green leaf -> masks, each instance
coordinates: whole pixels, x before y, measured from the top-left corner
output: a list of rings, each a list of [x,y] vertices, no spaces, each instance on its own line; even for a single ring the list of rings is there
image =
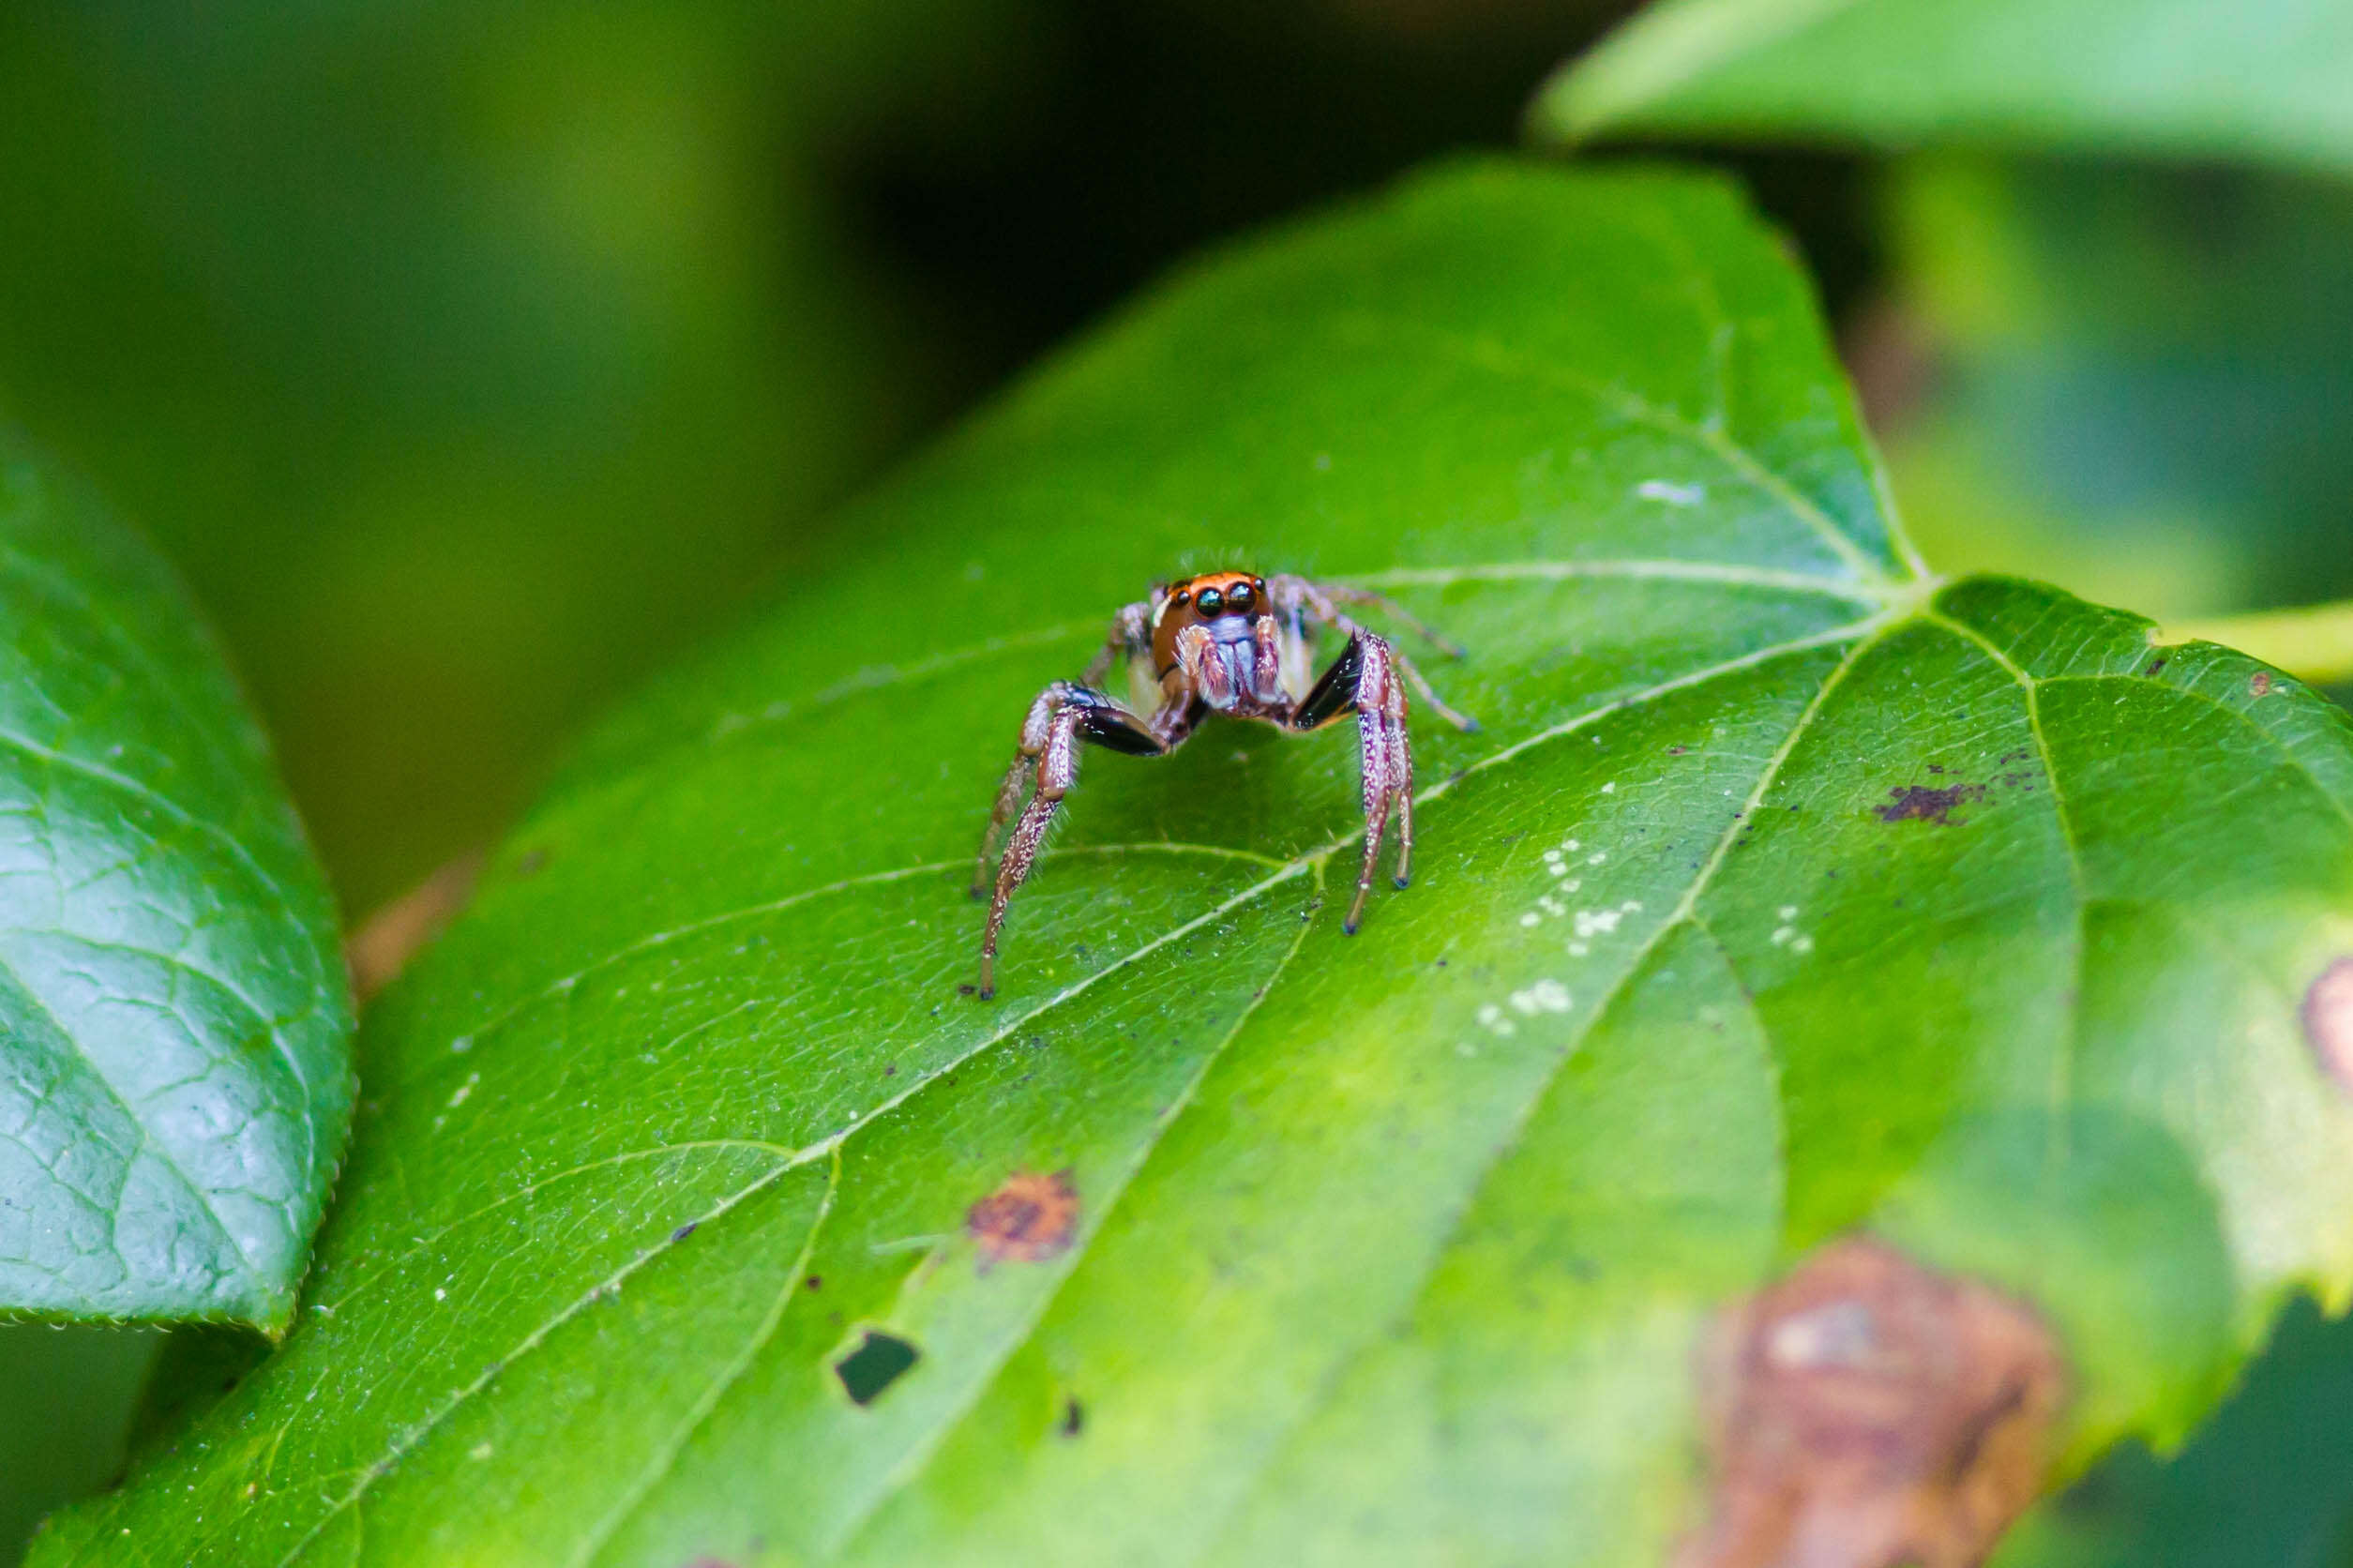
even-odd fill
[[[146,1460],[125,1492],[67,1515],[40,1563],[1271,1560],[1652,1562],[1702,1505],[1692,1364],[1709,1314],[1821,1241],[1857,1227],[2030,1299],[2071,1357],[2070,1459],[2133,1431],[2170,1438],[2202,1414],[2287,1291],[2353,1287],[2353,1114],[2299,1031],[2298,999],[2353,939],[2353,723],[2247,659],[2210,646],[2149,652],[2141,622],[2014,581],[1926,582],[1898,537],[1801,278],[1722,184],[1686,176],[1481,165],[1437,173],[1194,268],[869,497],[848,520],[861,546],[606,726],[498,857],[475,908],[371,1015],[363,1044],[370,1096],[304,1321],[277,1354]],[[1085,663],[1112,608],[1159,572],[1239,558],[1386,589],[1471,648],[1429,673],[1485,730],[1418,724],[1417,881],[1340,934],[1360,831],[1351,740],[1215,726],[1167,761],[1091,755],[1061,840],[1016,905],[996,1002],[976,1002],[969,857],[1029,697]],[[991,1258],[970,1230],[973,1207],[1013,1180],[1074,1214],[1067,1247]]]
[[[1936,372],[1923,400],[1882,435],[1911,533],[1939,566],[2024,571],[2164,617],[2353,596],[2353,556],[2344,550],[2344,499],[2353,485],[2353,185],[2249,169],[2187,169],[1949,156],[1908,159],[1891,173],[1897,285],[1913,333],[1927,339]]]
[[[322,1213],[351,1110],[350,1008],[328,893],[222,659],[167,572],[140,541],[14,446],[0,443],[0,1308],[59,1318],[206,1319],[282,1330]]]
[[[2326,1322],[2305,1303],[2284,1311],[2274,1336],[2227,1401],[2181,1451],[2161,1460],[2138,1444],[2123,1445],[2065,1492],[2025,1516],[1994,1560],[1998,1568],[2271,1568],[2285,1562],[2336,1568],[2353,1560],[2353,1451],[2337,1440],[2353,1390],[2353,1319]]]
[[[69,1499],[98,1490],[122,1472],[131,1414],[163,1336],[151,1328],[0,1322],[0,1409],[21,1417],[0,1423],[0,1562],[16,1563],[43,1515]]]
[[[1542,139],[1575,141],[1628,134],[1828,141],[1902,148],[1929,142],[2118,153],[2191,159],[2244,159],[2345,175],[2353,164],[2353,11],[2332,0],[2256,0],[2220,6],[2208,0],[1663,0],[1559,74],[1531,111],[1531,130]]]

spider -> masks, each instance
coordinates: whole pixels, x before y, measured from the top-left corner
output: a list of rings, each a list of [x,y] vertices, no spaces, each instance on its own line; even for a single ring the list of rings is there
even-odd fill
[[[1200,574],[1154,588],[1150,598],[1120,609],[1104,646],[1077,683],[1054,681],[1034,700],[1022,728],[1018,754],[1002,782],[976,863],[972,896],[988,897],[989,858],[1006,822],[1019,812],[997,872],[982,948],[978,997],[992,997],[995,957],[1009,901],[1031,869],[1064,796],[1076,782],[1080,741],[1135,756],[1162,756],[1175,749],[1212,713],[1259,720],[1296,733],[1316,730],[1354,712],[1358,719],[1365,835],[1360,882],[1342,931],[1352,936],[1359,927],[1393,809],[1399,826],[1395,886],[1408,886],[1412,842],[1411,770],[1402,676],[1438,714],[1467,733],[1479,726],[1440,700],[1410,660],[1339,611],[1340,604],[1371,606],[1389,613],[1455,657],[1462,651],[1377,593],[1295,577],[1227,570]],[[1139,691],[1157,691],[1157,707],[1141,716],[1096,687],[1124,658]],[[1311,680],[1309,623],[1344,632],[1350,641],[1320,679]]]

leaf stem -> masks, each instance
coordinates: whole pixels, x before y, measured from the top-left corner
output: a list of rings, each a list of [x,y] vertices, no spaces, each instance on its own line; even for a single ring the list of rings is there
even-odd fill
[[[2323,604],[2181,622],[2158,628],[2151,641],[2165,644],[2201,639],[2226,645],[2275,665],[2309,684],[2327,685],[2353,684],[2353,598]]]

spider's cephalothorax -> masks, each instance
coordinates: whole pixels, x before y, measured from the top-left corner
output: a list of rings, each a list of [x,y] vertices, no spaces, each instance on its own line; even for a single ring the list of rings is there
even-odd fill
[[[1122,608],[1104,647],[1078,683],[1055,682],[1034,700],[1023,727],[1018,754],[1001,787],[976,865],[973,894],[987,897],[989,857],[1005,821],[1020,812],[997,872],[982,952],[979,996],[993,995],[993,964],[1009,898],[1030,871],[1064,793],[1075,784],[1081,741],[1138,756],[1161,756],[1183,743],[1205,716],[1216,712],[1305,732],[1353,713],[1358,719],[1366,831],[1359,884],[1342,929],[1352,935],[1359,924],[1393,809],[1400,829],[1395,885],[1407,886],[1412,843],[1411,773],[1403,678],[1440,715],[1466,731],[1478,727],[1440,700],[1410,660],[1340,611],[1338,604],[1369,604],[1386,611],[1451,653],[1460,653],[1378,594],[1291,577],[1219,570],[1156,587],[1150,599]],[[1122,659],[1158,695],[1152,713],[1139,716],[1096,687]],[[1350,641],[1320,678],[1312,678],[1310,625],[1334,627]]]

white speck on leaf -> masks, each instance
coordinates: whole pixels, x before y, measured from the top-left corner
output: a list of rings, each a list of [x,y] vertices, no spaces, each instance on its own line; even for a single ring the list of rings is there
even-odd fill
[[[1686,507],[1700,504],[1705,498],[1705,485],[1697,482],[1682,484],[1663,479],[1649,479],[1637,486],[1637,495],[1642,499],[1661,502],[1674,506]]]
[[[1532,1017],[1541,1012],[1560,1013],[1567,1011],[1571,1004],[1571,997],[1565,987],[1554,979],[1540,979],[1527,989],[1514,992],[1509,999],[1512,1007],[1525,1016]]]

